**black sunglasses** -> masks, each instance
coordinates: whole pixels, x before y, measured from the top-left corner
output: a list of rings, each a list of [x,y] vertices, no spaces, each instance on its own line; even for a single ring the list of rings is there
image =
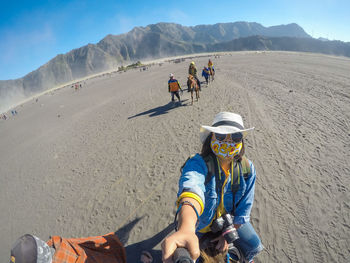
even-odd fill
[[[237,143],[242,141],[243,137],[243,134],[241,133],[232,133],[234,134],[229,134],[232,141]],[[228,134],[224,134],[214,133],[216,139],[220,141],[222,141],[226,139],[227,135]]]

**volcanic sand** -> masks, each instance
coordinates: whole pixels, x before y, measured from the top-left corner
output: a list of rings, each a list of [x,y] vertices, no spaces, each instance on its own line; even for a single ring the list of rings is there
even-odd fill
[[[257,172],[254,206],[251,215],[251,221],[266,248],[257,258],[255,262],[346,262],[350,257],[350,175],[350,92],[349,59],[315,54],[279,52],[239,52],[223,55],[219,58],[212,57],[216,70],[216,80],[208,86],[203,85],[200,100],[191,107],[189,93],[183,92],[183,106],[171,103],[167,87],[168,73],[173,73],[185,89],[189,62],[156,64],[143,71],[136,69],[125,72],[105,74],[86,81],[82,89],[77,91],[68,87],[54,91],[17,107],[18,115],[0,122],[0,261],[8,262],[11,244],[22,234],[31,233],[46,240],[51,234],[66,237],[81,237],[99,235],[118,230],[118,234],[127,247],[129,262],[136,262],[142,249],[152,250],[159,263],[160,249],[159,241],[170,231],[173,220],[180,167],[189,155],[200,151],[199,130],[201,124],[210,124],[215,114],[221,111],[232,111],[242,115],[246,127],[256,127],[248,137],[246,154],[254,162]],[[200,74],[209,57],[193,58]]]

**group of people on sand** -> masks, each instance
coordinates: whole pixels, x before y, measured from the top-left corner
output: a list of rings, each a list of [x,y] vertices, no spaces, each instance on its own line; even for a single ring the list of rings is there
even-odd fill
[[[175,232],[164,239],[162,243],[162,260],[166,263],[175,262],[174,257],[178,248],[184,248],[188,251],[189,261],[208,263],[253,262],[253,258],[264,249],[259,237],[249,220],[253,204],[256,179],[256,171],[252,161],[246,157],[245,152],[247,148],[245,139],[255,128],[245,128],[241,115],[230,112],[221,112],[215,115],[211,125],[202,125],[199,130],[199,137],[201,144],[201,151],[187,159],[182,166],[176,203],[177,209],[175,217]],[[67,262],[126,263],[126,250],[114,232],[105,235],[85,238],[74,238],[66,239],[59,236],[53,236],[46,242],[33,235],[26,234],[18,239],[12,247],[11,252],[11,263],[60,263]],[[177,88],[181,90],[180,85],[171,73],[169,83],[169,90],[172,94],[172,100],[175,96],[180,100]],[[150,252],[145,251],[141,253],[140,262],[145,263],[153,263],[153,258]],[[191,72],[196,75],[195,67],[190,66]]]
[[[75,91],[77,91],[82,88],[82,84],[80,83],[75,83],[75,84],[71,86],[72,89],[73,87]]]
[[[215,71],[214,66],[211,60],[209,59],[207,68],[205,65],[202,71],[202,75],[205,79],[207,84],[208,84],[210,80],[210,75],[212,78],[212,82],[214,79]]]
[[[199,131],[199,136],[201,143],[202,151],[188,158],[182,166],[176,203],[177,207],[175,218],[176,225],[175,232],[162,241],[162,260],[166,263],[175,262],[173,256],[178,248],[186,248],[191,261],[207,263],[253,262],[253,258],[264,249],[258,235],[250,222],[250,214],[253,206],[256,177],[256,171],[252,162],[245,156],[246,144],[245,140],[254,128],[245,128],[241,115],[231,112],[219,112],[210,125],[202,125]],[[95,237],[66,239],[58,236],[52,237],[46,242],[33,235],[24,235],[16,241],[11,250],[11,263],[60,263],[67,262],[126,263],[126,256],[125,249],[114,232],[109,234]],[[146,263],[151,263],[153,258],[150,252],[143,251],[139,262]]]
[[[170,72],[169,76],[168,85],[168,92],[171,93],[171,101],[175,103],[175,95],[181,105],[181,101],[179,91],[183,92],[183,91],[178,80],[174,78],[174,74]],[[193,87],[191,84],[193,78],[196,82],[196,86],[197,84],[200,92],[201,88],[201,83],[197,76],[197,69],[194,61],[192,61],[189,66],[188,73],[189,75],[187,83],[188,91],[189,93]],[[215,69],[211,59],[209,59],[208,64],[208,66],[204,66],[203,70],[202,71],[202,75],[205,79],[207,84],[209,83],[210,77],[211,76],[213,81],[214,79]]]
[[[4,113],[0,115],[0,119],[5,120],[9,119],[8,118],[8,116]],[[18,113],[16,109],[14,109],[10,111],[13,117],[14,116],[18,114]]]

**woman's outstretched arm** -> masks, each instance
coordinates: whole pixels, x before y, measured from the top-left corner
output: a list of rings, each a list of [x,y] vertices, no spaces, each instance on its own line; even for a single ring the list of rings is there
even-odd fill
[[[199,242],[196,233],[196,224],[198,219],[196,214],[195,209],[197,210],[198,214],[201,214],[201,206],[198,201],[192,198],[186,197],[181,199],[180,203],[183,203],[179,212],[178,217],[178,231],[169,236],[164,240],[162,244],[163,262],[168,263],[172,263],[172,256],[175,251],[177,247],[186,247],[194,261],[200,256]],[[194,206],[194,208],[190,205],[186,202],[188,202]]]

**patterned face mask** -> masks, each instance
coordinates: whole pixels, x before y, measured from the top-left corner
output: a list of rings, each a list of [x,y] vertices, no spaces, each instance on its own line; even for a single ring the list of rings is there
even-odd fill
[[[242,148],[242,141],[238,143],[232,142],[221,141],[214,139],[212,139],[211,142],[211,148],[214,153],[216,156],[220,156],[224,158],[231,157],[231,158],[239,154]]]

